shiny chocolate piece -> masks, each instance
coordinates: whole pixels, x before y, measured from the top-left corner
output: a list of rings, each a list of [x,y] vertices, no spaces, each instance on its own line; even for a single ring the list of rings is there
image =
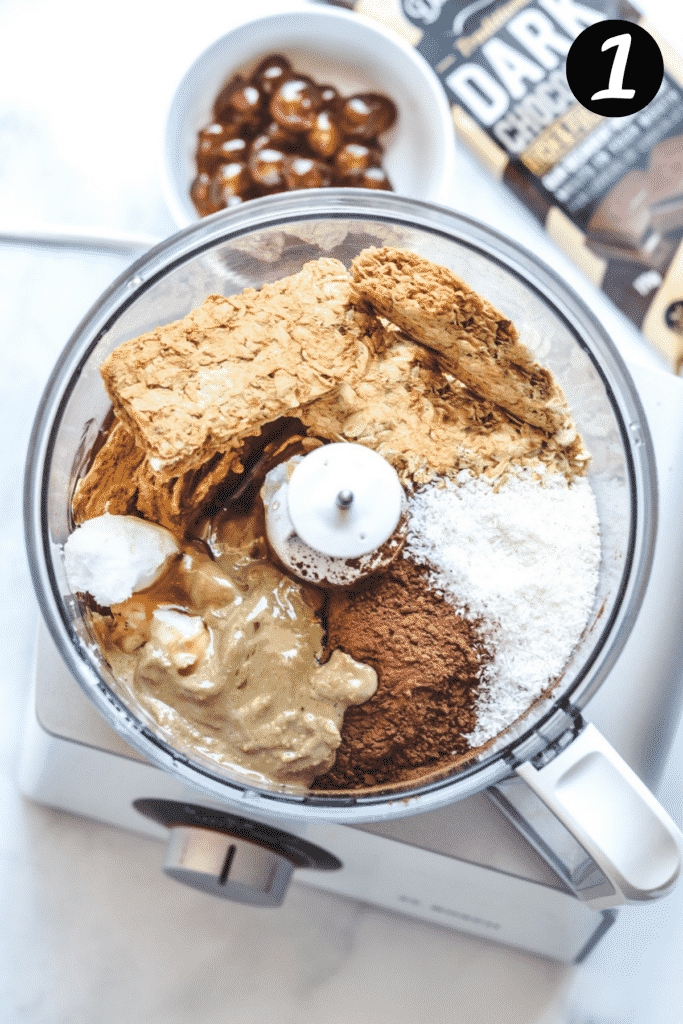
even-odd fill
[[[387,130],[395,122],[397,114],[396,108],[392,101],[386,97],[376,94],[357,94],[344,101],[340,108],[339,120],[340,128],[344,134],[354,139],[369,140]]]
[[[238,137],[226,140],[219,145],[217,152],[221,163],[229,163],[246,160],[249,146],[248,142],[242,136],[236,136]]]
[[[335,111],[341,99],[341,97],[338,91],[333,85],[326,84],[319,86],[323,102],[323,107],[328,110]]]
[[[236,198],[240,200],[244,199],[251,185],[251,177],[246,163],[242,161],[237,161],[221,166],[212,179],[208,195],[210,200],[218,210],[230,205],[236,205],[230,201]]]
[[[282,151],[275,148],[262,147],[252,151],[248,162],[249,172],[254,183],[259,186],[264,186],[270,189],[282,189],[285,184],[285,166],[286,156]]]
[[[196,155],[197,166],[199,171],[205,171],[212,175],[221,162],[220,148],[223,143],[234,138],[238,133],[238,128],[232,125],[227,126],[215,121],[202,129],[198,134],[198,141]]]
[[[301,145],[301,136],[298,134],[285,129],[275,121],[269,121],[263,130],[254,140],[252,144],[252,149],[259,148],[266,146],[282,150],[284,152],[293,152],[300,149]]]
[[[253,84],[247,84],[243,88],[236,90],[231,99],[231,104],[236,116],[237,120],[244,125],[254,126],[258,125],[260,118],[260,110],[263,103],[263,95]]]
[[[195,207],[201,216],[206,216],[216,211],[216,207],[209,197],[209,192],[212,180],[209,174],[205,172],[200,172],[194,180],[191,186],[190,192],[190,196]]]
[[[339,148],[334,157],[334,164],[338,174],[344,176],[356,174],[370,167],[380,166],[382,153],[377,145],[371,146],[355,141],[346,143]]]
[[[318,84],[295,70],[283,54],[271,54],[263,58],[250,76],[234,75],[221,90],[213,105],[213,122],[199,131],[196,155],[197,173],[189,192],[194,206],[201,217],[256,197],[294,189],[332,186],[392,189],[388,177],[381,168],[383,150],[376,137],[396,120],[396,107],[387,97],[370,93],[344,98],[331,84]]]
[[[235,75],[226,83],[219,93],[214,102],[213,109],[213,115],[215,120],[221,123],[231,123],[233,119],[233,112],[231,104],[231,99],[234,92],[248,83],[242,75]]]
[[[298,134],[285,129],[275,121],[271,121],[266,127],[265,132],[270,138],[273,145],[285,151],[293,151],[301,145],[301,138]]]
[[[327,187],[332,184],[332,168],[322,161],[302,156],[295,155],[288,158],[285,163],[284,176],[288,189],[297,189]]]
[[[382,167],[371,166],[361,171],[354,181],[355,186],[363,188],[383,190],[393,190],[391,183],[386,173]]]
[[[243,195],[234,195],[228,196],[224,207],[220,208],[231,208],[240,205],[248,199],[251,198],[255,198],[259,193],[249,191]]]
[[[310,79],[301,76],[284,81],[278,88],[271,99],[269,108],[272,118],[280,125],[287,130],[295,132],[307,132],[314,126],[317,113],[322,106],[322,97],[319,89]]]
[[[270,54],[260,63],[252,75],[252,81],[265,96],[272,96],[285,79],[293,74],[291,65],[287,58],[279,54]]]
[[[274,145],[268,134],[261,132],[252,139],[249,146],[249,154],[254,154],[261,149],[270,148]]]
[[[307,134],[306,139],[310,148],[315,155],[323,159],[331,159],[339,148],[342,138],[341,133],[330,110],[324,108],[317,112],[314,124]]]
[[[264,96],[256,86],[238,75],[233,78],[223,89],[214,103],[214,115],[217,121],[225,124],[238,125],[245,129],[255,130],[258,126],[264,101]]]

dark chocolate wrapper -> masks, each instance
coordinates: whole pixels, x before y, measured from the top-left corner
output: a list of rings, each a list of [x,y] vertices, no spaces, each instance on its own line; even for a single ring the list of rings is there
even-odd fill
[[[627,0],[365,0],[357,0],[354,9],[391,27],[419,49],[439,77],[450,100],[457,137],[525,203],[557,243],[614,302],[668,360],[675,373],[683,370],[683,65],[677,55]],[[575,37],[591,24],[607,19],[629,20],[644,27],[658,42],[664,61],[664,78],[656,97],[639,112],[623,117],[604,117],[587,110],[573,96],[566,79],[566,55]]]

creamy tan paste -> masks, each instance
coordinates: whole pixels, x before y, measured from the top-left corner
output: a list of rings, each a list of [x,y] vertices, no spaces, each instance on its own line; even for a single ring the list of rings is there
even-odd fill
[[[97,636],[116,677],[128,685],[137,700],[147,710],[177,748],[197,751],[222,764],[236,766],[280,783],[305,787],[333,765],[344,712],[348,706],[366,701],[376,692],[377,672],[338,650],[322,666],[323,628],[315,612],[321,601],[319,592],[291,580],[266,560],[265,544],[248,529],[240,539],[240,520],[224,524],[223,532],[232,532],[231,543],[215,535],[211,540],[216,562],[198,546],[187,547],[158,584],[111,608],[112,616],[93,615]]]

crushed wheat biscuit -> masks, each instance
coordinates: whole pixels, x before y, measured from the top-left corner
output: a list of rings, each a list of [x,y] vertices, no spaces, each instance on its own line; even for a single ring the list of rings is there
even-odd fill
[[[367,316],[349,302],[351,287],[349,275],[340,261],[325,258],[306,264],[298,274],[230,298],[213,295],[184,318],[118,346],[103,363],[100,371],[116,412],[145,453],[158,479],[169,479],[199,468],[218,453],[226,453],[244,438],[256,434],[261,426],[282,416],[295,414],[302,406],[330,392],[340,381],[357,382],[365,372],[369,355],[364,339]]]
[[[112,426],[103,445],[96,454],[86,474],[78,480],[72,502],[72,514],[77,524],[107,513],[114,515],[128,515],[134,513],[136,493],[138,488],[137,478],[142,464],[145,460],[145,453],[136,445],[133,437],[117,419]]]
[[[139,515],[180,535],[203,513],[204,506],[231,476],[236,482],[243,468],[239,451],[217,454],[200,468],[170,479],[164,479],[153,471],[148,459],[124,425],[117,421],[111,429],[103,446],[97,453],[86,475],[78,481],[72,504],[74,520],[78,524],[106,513],[114,515]]]
[[[427,483],[437,476],[454,476],[463,469],[493,478],[505,474],[513,465],[561,472],[570,478],[585,471],[581,444],[562,448],[541,429],[513,419],[496,404],[479,397],[450,375],[443,373],[436,354],[393,331],[387,331],[382,353],[373,359],[363,380],[353,386],[342,384],[331,394],[311,403],[301,411],[300,417],[312,435],[330,440],[360,443],[377,451],[394,467],[404,485]]]
[[[570,445],[576,440],[576,430],[565,397],[550,372],[539,365],[519,339],[513,324],[451,271],[407,250],[386,247],[365,250],[353,261],[352,268],[356,296],[407,333],[412,339],[437,351],[448,371],[482,397],[496,403],[516,418],[555,437],[559,444]]]

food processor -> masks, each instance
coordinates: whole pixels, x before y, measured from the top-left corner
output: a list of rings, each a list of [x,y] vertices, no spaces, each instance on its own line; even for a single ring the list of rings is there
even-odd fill
[[[271,196],[207,218],[155,247],[117,279],[81,322],[54,369],[36,417],[26,474],[25,505],[26,533],[33,580],[49,635],[42,640],[44,657],[58,658],[117,736],[111,750],[154,772],[138,774],[135,807],[125,821],[152,822],[151,835],[169,830],[168,874],[212,893],[262,905],[278,905],[294,868],[334,873],[344,861],[345,837],[353,831],[390,836],[393,823],[432,815],[486,795],[560,877],[565,893],[605,921],[607,908],[666,896],[678,878],[683,847],[682,835],[639,776],[590,722],[591,704],[609,680],[612,706],[627,699],[656,713],[666,703],[670,721],[658,730],[664,750],[681,703],[681,651],[674,651],[647,698],[648,678],[635,679],[623,656],[635,631],[639,651],[655,629],[670,643],[673,583],[660,575],[669,569],[661,538],[673,535],[668,510],[678,484],[671,475],[658,487],[655,451],[640,393],[609,337],[575,293],[528,252],[481,224],[441,207],[382,192],[330,189]],[[404,247],[454,271],[515,323],[523,343],[558,380],[592,460],[588,476],[597,501],[601,533],[600,579],[590,620],[559,681],[479,757],[452,771],[432,767],[416,782],[351,792],[307,791],[264,782],[191,751],[176,749],[164,731],[114,678],[93,639],[80,597],[70,592],[61,549],[73,527],[70,512],[72,493],[111,408],[97,368],[117,345],[159,325],[181,318],[212,294],[230,295],[297,272],[307,261],[331,255],[348,265],[363,248],[384,245]],[[45,798],[36,774],[36,757],[24,759],[23,791]],[[657,546],[658,502],[664,493],[667,513]],[[663,374],[654,374],[653,407],[661,404]],[[655,556],[662,562],[654,590],[647,587]],[[660,466],[671,467],[671,451],[659,453]],[[668,549],[675,559],[679,540]]]

